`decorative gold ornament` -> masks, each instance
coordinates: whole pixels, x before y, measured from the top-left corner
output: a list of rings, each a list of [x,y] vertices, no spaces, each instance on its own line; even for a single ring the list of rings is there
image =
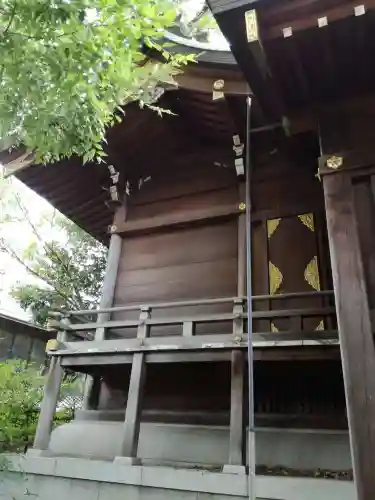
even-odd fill
[[[246,12],[245,15],[246,32],[247,36],[247,41],[250,43],[258,40],[259,38],[258,24],[256,11],[257,10],[253,9],[251,10]]]
[[[56,339],[49,339],[46,344],[45,350],[46,352],[53,351],[57,351],[59,348],[59,341]]]
[[[321,320],[319,324],[315,329],[315,330],[320,331],[324,330],[325,328],[324,320]]]
[[[327,167],[335,170],[339,168],[343,165],[343,157],[337,156],[332,156],[327,159],[326,164]]]
[[[224,87],[225,83],[223,79],[219,79],[215,81],[213,85],[213,89],[217,91],[222,90]]]
[[[313,258],[307,265],[304,272],[304,277],[308,284],[313,288],[318,291],[322,290],[321,289],[320,286],[320,282],[317,256],[314,256]]]
[[[280,270],[270,261],[269,262],[269,282],[270,294],[272,295],[276,294],[280,287],[283,281],[283,276]]]
[[[271,332],[275,333],[279,332],[279,329],[275,326],[273,322],[271,322]]]
[[[311,213],[306,214],[298,215],[298,217],[303,224],[309,229],[313,232],[315,231],[314,220],[313,214]]]
[[[246,209],[246,204],[243,202],[241,202],[238,207],[238,209],[242,212],[244,212]]]
[[[281,220],[281,218],[277,218],[273,219],[267,220],[267,230],[268,238],[270,239],[273,234],[276,230]]]

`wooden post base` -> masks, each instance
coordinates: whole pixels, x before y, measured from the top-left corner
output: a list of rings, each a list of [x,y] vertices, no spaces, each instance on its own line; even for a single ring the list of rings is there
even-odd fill
[[[246,475],[246,467],[243,465],[233,465],[227,464],[223,466],[223,468],[222,472],[226,474],[235,474]]]
[[[141,465],[141,461],[139,458],[133,457],[128,457],[117,456],[114,460],[114,464],[118,465],[127,466],[139,466]]]

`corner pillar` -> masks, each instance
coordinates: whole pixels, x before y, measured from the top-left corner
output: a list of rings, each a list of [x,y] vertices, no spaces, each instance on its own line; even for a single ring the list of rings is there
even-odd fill
[[[370,220],[375,220],[375,209],[374,192],[371,188],[375,174],[375,154],[372,154],[374,163],[359,163],[361,156],[351,152],[348,157],[339,154],[322,157],[319,170],[323,183],[332,271],[335,296],[348,419],[353,467],[358,500],[369,500],[374,497],[375,485],[375,352],[370,308],[371,268],[365,262],[375,258],[373,251],[375,232],[368,234],[368,225]]]
[[[113,304],[118,268],[121,255],[122,245],[122,237],[117,234],[112,234],[108,253],[107,262],[99,309],[111,308]],[[96,409],[99,401],[101,381],[98,377],[87,376],[84,392],[83,409]],[[104,328],[99,326],[95,332],[95,340],[105,340],[106,332]],[[99,324],[110,321],[111,313],[107,313],[98,314],[97,323]]]

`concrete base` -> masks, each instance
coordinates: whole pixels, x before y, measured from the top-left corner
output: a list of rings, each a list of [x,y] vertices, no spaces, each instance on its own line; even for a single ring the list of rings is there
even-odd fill
[[[223,466],[223,473],[230,474],[246,474],[246,468],[245,466],[237,465],[232,465],[228,464]]]
[[[50,452],[46,450],[42,450],[34,448],[29,448],[27,451],[26,456],[31,457],[41,457],[50,456]]]
[[[248,499],[248,489],[249,479],[247,475],[217,473],[199,470],[186,470],[156,467],[123,466],[114,463],[85,459],[19,456],[9,457],[13,464],[13,473],[6,476],[0,484],[0,496],[5,500],[22,499],[25,495],[34,496],[39,500],[113,500],[243,500]],[[255,481],[256,499],[293,500],[356,500],[354,484],[350,482],[329,480],[256,476]]]
[[[137,466],[141,465],[141,461],[139,458],[133,457],[125,457],[117,456],[119,457],[115,457],[114,462],[115,464],[125,466]]]
[[[299,469],[308,469],[347,470],[351,469],[351,460],[348,432],[275,429],[256,430],[256,463],[270,467],[283,467]],[[137,456],[145,463],[169,463],[192,464],[204,466],[212,465],[220,469],[229,462],[229,427],[148,423],[142,423]],[[50,446],[50,452],[57,456],[76,456],[113,461],[118,455],[123,432],[123,422],[92,420],[75,420],[74,422],[58,427],[53,431]]]

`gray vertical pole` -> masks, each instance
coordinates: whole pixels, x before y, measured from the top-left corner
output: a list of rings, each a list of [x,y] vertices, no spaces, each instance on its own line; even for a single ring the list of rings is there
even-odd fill
[[[112,234],[110,241],[106,268],[99,309],[112,308],[114,296],[118,269],[122,247],[122,238],[117,234]],[[94,382],[93,378],[90,375],[86,380],[84,394],[83,409],[89,409],[95,407],[98,401],[99,394],[98,381]],[[95,340],[105,340],[105,329],[101,327],[98,327],[95,332]],[[102,313],[98,315],[97,322],[99,324],[110,320],[111,313]]]
[[[246,141],[246,162],[245,166],[246,180],[246,245],[247,267],[247,294],[248,336],[248,381],[249,423],[248,452],[249,474],[249,500],[256,500],[255,487],[255,477],[256,469],[255,446],[254,391],[254,371],[253,356],[252,305],[252,268],[251,223],[251,198],[250,194],[251,184],[251,166],[250,149],[251,143],[250,139],[251,127],[251,99],[249,96],[246,101],[247,106]]]

